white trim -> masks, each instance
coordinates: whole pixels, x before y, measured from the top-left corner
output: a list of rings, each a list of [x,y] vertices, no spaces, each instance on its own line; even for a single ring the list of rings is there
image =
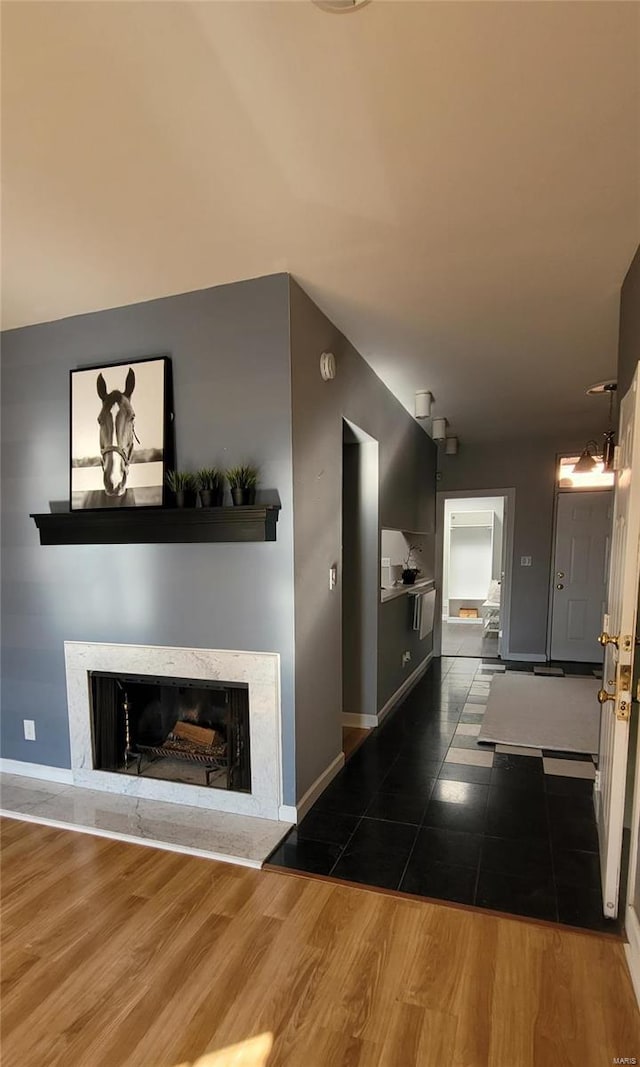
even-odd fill
[[[508,660],[514,661],[533,662],[545,664],[547,662],[546,653],[542,652],[537,654],[533,653],[518,653],[510,652],[506,658]]]
[[[276,820],[282,800],[280,658],[279,653],[249,652],[218,649],[65,641],[64,646],[73,784],[86,788],[226,812]],[[187,678],[242,683],[248,686],[251,761],[251,793],[243,793],[94,769],[89,677],[91,671]]]
[[[297,810],[295,806],[289,805],[281,805],[279,808],[279,812],[278,817],[279,821],[288,822],[295,824],[297,820]]]
[[[316,779],[298,802],[296,808],[296,822],[301,821],[304,816],[327,787],[343,767],[345,762],[344,753],[340,752],[322,773]]]
[[[415,669],[383,706],[378,712],[377,719],[378,726],[387,715],[399,702],[402,697],[416,684],[420,677],[426,670],[434,655],[433,650],[427,656]]]
[[[20,821],[62,829],[125,842],[193,856],[257,869],[261,869],[262,861],[194,848],[189,846],[183,846],[161,840],[139,837],[135,835],[99,828],[80,825],[62,820],[50,818],[0,809],[0,816]]]
[[[378,716],[370,714],[342,712],[342,727],[350,727],[370,729],[377,727],[378,723]]]
[[[434,645],[434,656],[442,656],[442,625],[440,620],[443,612],[442,598],[444,541],[443,537],[445,504],[445,500],[492,497],[504,497],[504,514],[503,540],[504,578],[502,585],[501,608],[501,621],[500,655],[503,660],[518,658],[510,653],[509,646],[511,623],[511,610],[516,502],[516,489],[512,487],[459,490],[438,490],[436,496],[436,544],[435,548],[436,584],[437,595],[433,637]]]
[[[74,784],[72,769],[43,765],[4,758],[0,758],[0,773],[12,774],[70,785]]]
[[[625,919],[625,930],[628,942],[624,947],[628,967],[637,1001],[640,1007],[640,922],[635,908],[631,905],[627,905]]]

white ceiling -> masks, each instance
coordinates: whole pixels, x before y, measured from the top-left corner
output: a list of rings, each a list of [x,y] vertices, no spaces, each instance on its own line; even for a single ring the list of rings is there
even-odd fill
[[[606,402],[584,397],[587,385],[615,373],[619,289],[640,237],[640,7],[639,3],[413,2],[375,0],[355,13],[326,14],[307,0],[288,2],[54,3],[4,3],[2,32],[3,326],[7,328],[284,270],[294,275],[411,410],[415,389],[429,388],[462,441],[601,430]]]

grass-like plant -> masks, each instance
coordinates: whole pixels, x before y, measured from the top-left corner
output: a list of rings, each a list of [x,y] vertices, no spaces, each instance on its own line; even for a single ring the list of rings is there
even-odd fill
[[[197,487],[196,477],[192,472],[169,470],[165,476],[165,480],[168,487],[174,493],[181,491],[195,491]]]
[[[227,480],[231,489],[255,489],[258,483],[259,474],[259,470],[256,466],[249,464],[245,464],[230,468],[226,472]]]
[[[224,477],[224,473],[216,467],[210,468],[203,468],[197,471],[195,476],[198,489],[206,491],[218,491],[223,487]]]

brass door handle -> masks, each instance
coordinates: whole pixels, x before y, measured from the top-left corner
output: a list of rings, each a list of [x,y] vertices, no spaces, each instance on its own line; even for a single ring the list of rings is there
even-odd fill
[[[599,643],[604,647],[611,643],[614,647],[619,648],[619,638],[615,636],[611,636],[603,631],[598,638]]]
[[[616,698],[616,693],[609,693],[605,688],[598,690],[597,698],[598,702],[602,705],[610,701],[614,701]]]
[[[560,590],[564,589],[564,585],[561,583],[556,584],[556,590]]]

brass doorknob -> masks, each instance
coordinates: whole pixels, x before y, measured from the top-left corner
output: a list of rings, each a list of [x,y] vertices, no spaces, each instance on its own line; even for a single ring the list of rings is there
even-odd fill
[[[556,586],[557,591],[558,590],[560,590],[564,589],[564,585],[562,583],[558,583]]]
[[[605,632],[602,632],[598,638],[599,643],[604,647],[610,644],[617,648],[619,647],[619,638],[615,636],[611,636]]]
[[[610,693],[605,689],[601,689],[598,691],[597,698],[598,702],[602,705],[610,701],[614,701],[616,698],[616,693]]]

